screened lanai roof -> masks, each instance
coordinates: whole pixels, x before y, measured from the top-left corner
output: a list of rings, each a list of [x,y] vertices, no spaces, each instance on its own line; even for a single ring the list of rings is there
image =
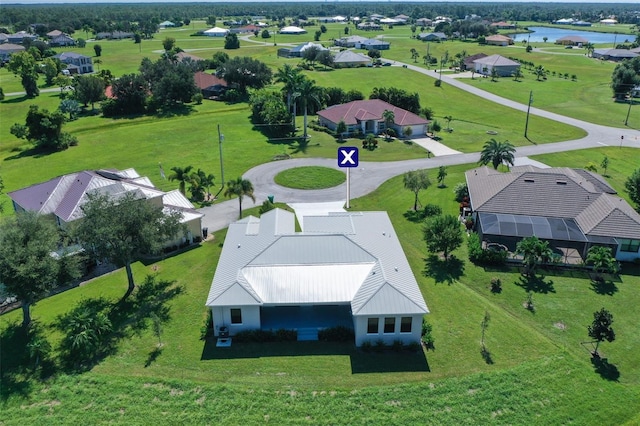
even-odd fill
[[[479,221],[483,234],[510,236],[525,238],[525,237],[536,236],[541,239],[585,242],[589,240],[580,229],[575,220],[567,218],[554,218],[538,216],[515,215],[511,214],[479,213]]]

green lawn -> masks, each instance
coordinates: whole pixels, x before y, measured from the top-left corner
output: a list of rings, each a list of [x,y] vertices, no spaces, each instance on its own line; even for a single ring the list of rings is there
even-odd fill
[[[275,176],[274,181],[279,185],[291,188],[300,189],[321,189],[333,187],[342,184],[346,179],[345,173],[328,167],[310,166],[308,167],[299,167],[286,170],[279,173]]]
[[[237,344],[229,349],[215,348],[199,339],[199,330],[204,318],[204,303],[224,237],[224,231],[215,234],[215,240],[183,254],[150,264],[135,263],[133,272],[139,282],[146,273],[158,273],[162,279],[176,280],[186,290],[168,302],[170,320],[163,326],[163,347],[157,358],[150,358],[158,342],[148,328],[120,339],[116,352],[85,374],[74,377],[63,376],[45,384],[30,381],[24,396],[12,395],[2,406],[7,419],[36,417],[46,409],[69,421],[82,413],[92,396],[102,401],[100,410],[87,415],[113,419],[121,408],[133,418],[154,419],[158,414],[146,408],[148,400],[161,401],[168,415],[195,421],[205,415],[202,407],[228,402],[227,422],[250,410],[250,416],[268,416],[274,420],[307,416],[332,424],[334,419],[375,418],[375,422],[416,422],[430,414],[446,422],[496,418],[503,423],[523,423],[528,419],[535,423],[624,423],[638,415],[635,403],[640,395],[640,365],[636,355],[640,347],[640,337],[636,332],[635,307],[640,301],[640,271],[629,270],[616,281],[613,295],[596,294],[583,274],[544,274],[547,292],[534,293],[535,314],[522,307],[526,296],[517,271],[481,269],[466,261],[466,246],[455,252],[456,260],[448,267],[427,257],[419,225],[404,219],[403,214],[413,203],[413,193],[402,188],[402,176],[389,180],[371,195],[352,201],[352,210],[387,210],[430,309],[428,320],[434,327],[435,351],[426,352],[426,359],[410,353],[365,354],[346,344]],[[39,302],[33,309],[34,318],[46,325],[80,299],[103,296],[115,301],[126,290],[126,276],[121,270],[80,287]],[[593,311],[604,306],[614,314],[617,341],[603,344],[601,350],[610,364],[606,374],[618,376],[617,381],[603,380],[590,363],[586,332]],[[422,203],[436,203],[449,213],[458,212],[451,190],[468,166],[449,167],[444,189],[433,186],[419,194]],[[480,354],[480,322],[486,311],[492,316],[485,341],[494,364],[487,364]],[[492,295],[488,282],[494,276],[501,278],[504,292]],[[15,311],[2,317],[4,325],[19,320],[20,312]],[[108,398],[99,397],[100,389],[112,384],[113,394]],[[55,343],[61,336],[53,332],[48,337]],[[126,395],[134,395],[135,404],[125,402]],[[590,406],[608,407],[595,411],[584,409]],[[617,171],[612,167],[610,174],[617,180]],[[75,389],[86,389],[81,397]],[[365,404],[368,414],[360,414]],[[226,415],[214,410],[210,415]],[[255,208],[244,213],[256,214]]]

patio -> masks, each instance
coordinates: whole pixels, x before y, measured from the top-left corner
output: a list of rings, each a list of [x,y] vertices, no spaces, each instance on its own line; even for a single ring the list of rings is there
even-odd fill
[[[353,321],[349,304],[344,305],[312,305],[290,306],[261,307],[261,329],[265,330],[294,329],[298,331],[298,340],[317,340],[317,331],[320,329],[338,326],[343,326],[349,328],[353,328]]]

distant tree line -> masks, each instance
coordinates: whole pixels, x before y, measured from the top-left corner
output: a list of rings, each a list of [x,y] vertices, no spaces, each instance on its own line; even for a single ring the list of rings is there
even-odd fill
[[[110,31],[143,31],[151,24],[153,29],[162,21],[169,20],[178,25],[188,25],[192,19],[206,19],[210,17],[241,17],[264,16],[267,20],[283,22],[285,18],[306,19],[309,15],[319,17],[340,15],[365,17],[375,13],[391,16],[406,14],[413,19],[428,18],[444,15],[456,19],[463,19],[468,16],[476,15],[488,20],[549,22],[575,14],[575,6],[567,3],[427,3],[423,4],[364,2],[342,3],[300,2],[246,3],[227,2],[213,4],[209,3],[173,4],[169,3],[145,4],[93,4],[3,5],[3,12],[0,18],[0,25],[10,27],[15,31],[26,30],[33,24],[40,24],[38,32],[45,32],[55,29],[71,33],[90,29],[95,32]],[[634,11],[638,9],[636,4],[626,4],[582,3],[580,7],[581,19],[587,21],[598,21],[604,16],[614,15],[620,23],[637,24],[640,19]]]

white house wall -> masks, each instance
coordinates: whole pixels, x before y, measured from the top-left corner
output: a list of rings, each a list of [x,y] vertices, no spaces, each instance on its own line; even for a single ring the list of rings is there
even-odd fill
[[[395,341],[399,340],[406,344],[415,343],[419,343],[421,335],[422,323],[422,315],[384,315],[378,317],[378,333],[367,333],[368,323],[368,319],[375,316],[353,316],[354,325],[355,343],[359,348],[365,342],[369,342],[374,345],[381,339],[385,344],[390,345]],[[411,332],[405,333],[400,333],[401,318],[409,316],[412,318],[412,323]],[[395,333],[384,333],[384,320],[389,317],[395,317]]]
[[[231,336],[236,335],[239,331],[259,329],[261,328],[260,314],[260,306],[256,305],[257,306],[236,306],[214,307],[212,308],[212,312],[214,331],[214,335],[218,336],[220,326],[227,326]],[[240,324],[231,324],[231,309],[241,309],[242,323]]]

